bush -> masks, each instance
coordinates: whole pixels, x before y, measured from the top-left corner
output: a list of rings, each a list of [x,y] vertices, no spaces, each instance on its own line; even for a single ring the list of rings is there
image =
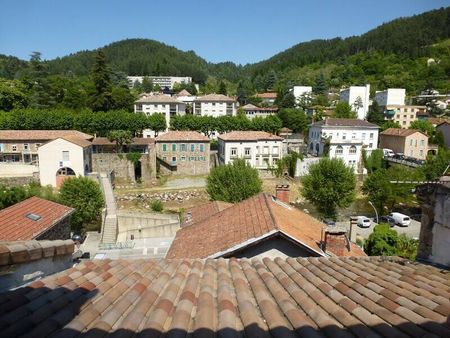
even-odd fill
[[[211,170],[211,172],[207,179],[207,191],[212,199],[234,203],[244,200],[262,191],[262,182],[259,176],[258,170],[254,168],[243,159],[238,159],[227,165],[219,166]]]
[[[153,200],[150,202],[150,206],[152,210],[153,211],[158,212],[162,212],[163,210],[163,203],[159,200]]]
[[[398,239],[398,235],[396,231],[390,228],[388,224],[381,223],[376,225],[373,232],[365,242],[364,247],[365,252],[370,256],[392,256],[397,254],[397,250],[396,247]]]
[[[60,189],[60,202],[76,209],[72,215],[71,220],[71,226],[73,231],[81,231],[85,232],[88,226],[91,230],[94,223],[98,224],[97,230],[100,228],[100,224],[101,212],[104,206],[104,199],[98,183],[87,177],[72,178],[65,180]]]

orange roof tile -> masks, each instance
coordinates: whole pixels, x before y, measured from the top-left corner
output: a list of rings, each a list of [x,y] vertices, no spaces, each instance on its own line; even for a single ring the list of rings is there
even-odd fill
[[[72,137],[77,137],[82,139],[89,140],[93,138],[93,136],[80,132],[76,130],[0,130],[0,140],[35,140],[39,141],[46,140],[52,140],[57,138]]]
[[[209,138],[198,132],[194,131],[169,131],[169,132],[162,134],[155,138],[155,142],[180,141],[198,141],[209,142]]]
[[[179,230],[167,254],[167,258],[200,258],[222,256],[249,244],[249,242],[279,233],[283,234],[320,255],[324,254],[320,247],[322,232],[324,224],[312,217],[293,207],[288,206],[276,200],[263,192],[255,196],[243,201],[200,221]],[[355,245],[351,243],[351,249],[348,253],[349,256],[366,255]]]
[[[418,130],[412,129],[407,129],[393,128],[389,128],[385,130],[379,135],[395,136],[402,137],[406,137],[412,135],[416,133],[420,133],[424,135],[426,135],[425,134]]]
[[[337,258],[322,257],[318,258],[259,259],[179,260],[150,260],[146,259],[122,260],[87,260],[61,272],[33,282],[24,287],[0,294],[0,328],[2,337],[104,337],[108,336],[127,337],[300,337],[449,337],[450,295],[450,275],[448,271],[392,257],[379,257]]]
[[[184,226],[199,222],[210,217],[215,214],[233,205],[234,204],[220,201],[212,201],[207,203],[187,209],[183,216],[183,222],[182,226]]]
[[[218,136],[219,139],[226,141],[261,141],[265,140],[276,141],[281,141],[284,139],[279,136],[262,131],[234,131],[225,133]]]
[[[73,208],[37,197],[32,197],[25,200],[0,211],[0,241],[32,240],[51,228],[61,220],[74,212]],[[36,222],[26,216],[31,213],[41,217]]]

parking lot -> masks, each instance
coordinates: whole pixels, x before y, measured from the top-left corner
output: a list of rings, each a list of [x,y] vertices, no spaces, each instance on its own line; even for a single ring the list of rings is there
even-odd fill
[[[417,221],[412,219],[410,225],[406,227],[395,226],[391,228],[396,231],[400,234],[405,234],[410,237],[418,239],[419,238],[420,230],[421,223]],[[376,225],[377,224],[373,221],[371,225],[369,228],[365,228],[357,227],[356,234],[364,238],[368,238],[371,233]],[[346,222],[338,222],[337,224],[341,226],[345,226],[349,231],[350,226],[350,222],[348,221]]]

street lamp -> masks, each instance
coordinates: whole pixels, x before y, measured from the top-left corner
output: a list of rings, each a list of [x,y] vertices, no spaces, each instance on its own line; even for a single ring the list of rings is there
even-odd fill
[[[376,223],[378,224],[379,222],[378,215],[377,211],[375,207],[371,201],[369,201],[367,202],[371,205],[375,212],[376,216]]]

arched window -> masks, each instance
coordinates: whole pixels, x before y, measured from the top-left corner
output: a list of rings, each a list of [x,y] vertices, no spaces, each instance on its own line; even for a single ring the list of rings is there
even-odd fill
[[[339,155],[343,154],[343,147],[341,146],[337,146],[336,148],[336,152],[335,150],[336,155]]]
[[[314,148],[314,144],[312,143],[310,143],[310,149],[312,152]]]
[[[349,152],[351,154],[356,154],[357,150],[356,145],[355,147],[354,145],[350,147]]]
[[[316,146],[316,152],[319,153],[319,143],[317,143]]]

